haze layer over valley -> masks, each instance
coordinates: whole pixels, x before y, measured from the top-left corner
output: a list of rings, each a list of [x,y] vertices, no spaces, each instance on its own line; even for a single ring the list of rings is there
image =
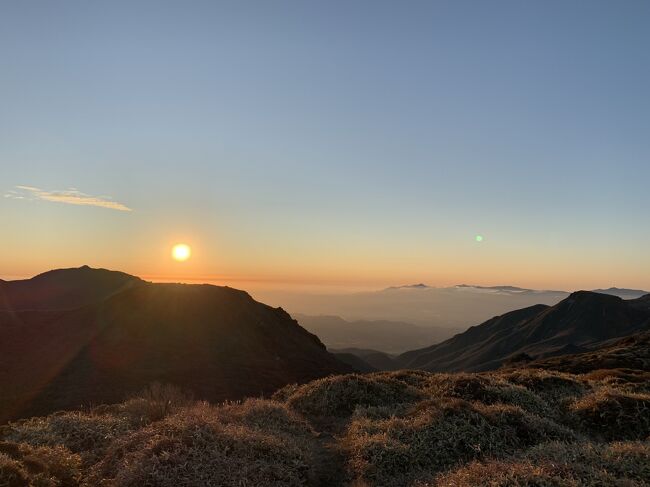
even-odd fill
[[[259,291],[253,294],[260,301],[283,307],[307,329],[320,337],[328,348],[337,350],[353,348],[372,349],[390,353],[399,353],[440,342],[487,320],[511,311],[540,304],[552,306],[569,296],[570,292],[554,290],[537,290],[508,286],[482,286],[460,285],[448,287],[433,287],[422,284],[416,284],[366,292],[318,294],[278,291]],[[648,291],[612,288],[594,290],[595,292],[633,299],[645,295]]]

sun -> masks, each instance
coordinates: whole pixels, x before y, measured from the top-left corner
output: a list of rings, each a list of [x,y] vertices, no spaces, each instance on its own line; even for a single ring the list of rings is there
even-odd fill
[[[175,245],[172,249],[172,256],[174,260],[181,262],[185,261],[189,259],[191,255],[191,248],[185,244],[180,243]]]

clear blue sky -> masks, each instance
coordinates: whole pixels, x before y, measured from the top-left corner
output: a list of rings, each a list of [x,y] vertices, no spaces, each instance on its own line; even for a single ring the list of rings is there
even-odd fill
[[[650,1],[330,1],[326,2],[110,1],[13,1],[0,3],[0,190],[9,196],[0,200],[0,215],[5,251],[0,258],[0,274],[27,274],[55,266],[88,263],[148,274],[215,275],[271,279],[362,280],[396,283],[416,279],[438,284],[462,281],[572,288],[614,284],[650,287],[650,18]],[[33,186],[44,192],[79,191],[97,198],[110,197],[133,212],[47,201],[16,185]],[[158,250],[181,238],[195,245],[195,262],[182,268],[158,260]]]

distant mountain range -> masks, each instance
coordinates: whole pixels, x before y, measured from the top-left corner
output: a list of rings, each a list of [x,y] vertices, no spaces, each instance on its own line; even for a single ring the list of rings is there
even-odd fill
[[[479,290],[496,292],[519,293],[525,292],[530,293],[542,293],[547,292],[558,293],[562,293],[565,291],[542,291],[504,285],[505,286],[479,286],[475,285],[461,284],[445,288],[438,288],[421,283],[409,285],[387,287],[384,291],[419,289],[447,289],[468,290],[470,291],[475,290]]]
[[[639,298],[646,295],[650,293],[649,291],[611,287],[607,289],[597,289],[592,292],[611,295],[620,297],[623,299],[634,299]]]
[[[384,291],[407,290],[444,289],[449,289],[462,290],[472,292],[482,292],[520,294],[546,294],[550,293],[559,295],[564,294],[568,295],[569,293],[565,291],[551,290],[536,290],[507,285],[497,286],[483,286],[463,284],[445,288],[437,288],[421,283],[409,285],[387,287]],[[624,299],[633,299],[641,297],[650,293],[650,292],[642,290],[611,287],[606,289],[597,289],[590,291],[596,293],[612,295],[620,297]]]
[[[438,328],[442,336],[447,329],[448,334],[445,338],[452,336],[454,332],[482,322],[491,317],[538,304],[554,305],[569,296],[570,292],[555,290],[536,290],[507,285],[495,286],[476,286],[464,284],[440,288],[419,284],[392,287],[378,291],[343,294],[315,294],[275,291],[255,294],[262,301],[285,308],[293,315],[320,316],[336,316],[348,322],[371,321],[383,321],[409,324],[423,327]],[[609,288],[594,291],[614,295],[627,299],[637,298],[649,293],[641,290]],[[367,344],[345,343],[334,346],[373,348]],[[380,350],[390,351],[382,345]]]
[[[536,305],[500,315],[436,345],[402,354],[395,359],[401,367],[421,369],[432,371],[482,371],[495,369],[514,356],[525,356],[533,359],[592,350],[604,345],[610,340],[650,330],[650,295],[631,300],[624,300],[616,296],[584,291],[572,294],[554,306]]]
[[[328,375],[353,370],[329,353],[317,337],[305,330],[283,310],[256,302],[245,292],[230,288],[207,285],[153,284],[119,272],[83,267],[51,271],[28,280],[0,281],[0,420],[26,415],[40,414],[90,403],[107,403],[119,401],[154,381],[176,384],[195,393],[197,397],[217,401],[271,392],[287,383],[302,382]]]

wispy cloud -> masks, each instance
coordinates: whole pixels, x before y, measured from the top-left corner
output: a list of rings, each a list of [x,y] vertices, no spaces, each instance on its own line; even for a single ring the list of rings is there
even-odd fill
[[[77,205],[92,206],[105,208],[120,211],[132,211],[132,209],[121,203],[114,201],[109,197],[105,196],[94,196],[83,193],[74,188],[62,191],[47,191],[36,187],[24,185],[18,185],[14,187],[20,191],[12,190],[8,191],[4,196],[13,199],[25,199],[40,200]]]

